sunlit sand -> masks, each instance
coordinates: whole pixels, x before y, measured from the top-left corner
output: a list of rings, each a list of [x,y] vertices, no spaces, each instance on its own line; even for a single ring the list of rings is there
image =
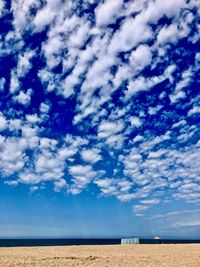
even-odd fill
[[[66,266],[76,266],[113,267],[139,266],[150,267],[164,266],[168,267],[173,266],[182,267],[180,266],[189,267],[200,267],[200,244],[187,244],[167,245],[162,244],[160,245],[124,245],[90,246],[75,246],[53,247],[35,247],[13,248],[0,248],[0,267],[12,267],[16,266],[25,267],[33,266],[38,267],[48,267],[55,266],[59,267]]]

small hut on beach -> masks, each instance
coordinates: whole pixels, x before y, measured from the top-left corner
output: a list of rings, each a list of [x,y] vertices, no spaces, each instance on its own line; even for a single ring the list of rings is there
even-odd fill
[[[121,244],[139,244],[139,238],[132,237],[134,238],[125,238],[121,239]]]

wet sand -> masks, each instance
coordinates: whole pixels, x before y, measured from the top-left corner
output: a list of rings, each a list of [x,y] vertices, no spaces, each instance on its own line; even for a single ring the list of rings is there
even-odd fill
[[[189,267],[200,267],[200,244],[185,244],[167,245],[163,244],[161,245],[118,245],[96,246],[75,246],[53,247],[35,247],[13,248],[0,248],[0,267],[12,267],[16,266],[25,267],[33,266],[38,267],[49,267],[53,266],[60,267],[66,266],[101,267],[127,267],[131,266],[148,267],[164,266],[168,267],[173,266],[182,267],[180,266]]]

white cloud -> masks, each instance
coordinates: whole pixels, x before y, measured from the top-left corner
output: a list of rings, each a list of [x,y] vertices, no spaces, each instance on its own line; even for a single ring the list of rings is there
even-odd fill
[[[178,151],[170,149],[165,149],[155,150],[152,148],[158,144],[158,140],[154,140],[141,143],[138,148],[132,148],[132,152],[125,156],[120,156],[120,161],[124,162],[125,167],[124,171],[124,175],[132,178],[133,182],[143,186],[137,193],[141,199],[142,195],[146,197],[153,196],[154,189],[158,190],[159,187],[162,192],[163,188],[169,187],[174,190],[173,198],[178,199],[183,199],[189,202],[198,202],[199,192],[199,188],[197,184],[198,179],[197,174],[200,166],[197,161],[198,155],[197,148],[199,145],[198,143],[181,151]],[[167,135],[164,139],[164,137],[160,138],[159,142],[160,146],[166,139]],[[144,200],[139,202],[147,207],[148,201]],[[169,167],[173,165],[173,169]],[[148,153],[148,157],[146,157]],[[187,137],[188,139],[188,132]]]
[[[47,69],[43,69],[38,71],[38,75],[41,80],[43,83],[47,83],[48,81],[52,79],[53,73],[51,73],[51,71]]]
[[[178,16],[182,8],[184,8],[186,4],[185,1],[186,0],[171,0],[167,1],[157,0],[153,2],[150,2],[150,3],[148,7],[144,12],[144,18],[148,21],[154,23],[156,23],[159,19],[165,15],[166,16],[169,18],[171,18],[174,16]]]
[[[0,79],[0,92],[4,90],[5,85],[6,81],[4,77],[3,77],[1,78]]]
[[[4,8],[5,2],[2,0],[0,2],[0,18],[2,16],[4,12]]]
[[[112,82],[113,82],[114,86],[117,88],[121,85],[121,83],[127,79],[130,79],[132,76],[133,72],[133,68],[127,64],[122,64],[124,65],[119,66],[114,78]]]
[[[38,32],[42,31],[43,29],[53,21],[56,15],[56,11],[58,11],[61,7],[62,9],[61,1],[59,0],[48,0],[46,5],[43,8],[38,11],[34,19],[35,31]]]
[[[152,37],[152,33],[150,27],[145,24],[144,21],[140,15],[139,15],[134,18],[127,18],[118,31],[117,31],[112,39],[108,49],[110,53],[118,53],[123,51],[127,51],[135,47],[140,43],[146,41]]]
[[[81,22],[77,31],[72,33],[69,40],[69,47],[72,48],[79,48],[83,46],[88,36],[88,34],[90,30],[90,28],[87,22],[85,21],[81,21]]]
[[[124,136],[121,134],[116,134],[109,136],[106,140],[106,144],[109,144],[107,145],[113,148],[118,149],[123,146],[124,140]]]
[[[136,127],[136,128],[141,126],[142,124],[142,122],[139,117],[133,116],[131,118],[130,116],[130,121],[132,126]]]
[[[193,73],[191,68],[190,68],[186,70],[182,73],[181,78],[182,76],[182,80],[180,80],[176,86],[175,90],[178,91],[179,91],[186,87],[191,83],[192,79]]]
[[[5,130],[7,127],[7,120],[6,119],[0,111],[0,132]]]
[[[58,154],[59,154],[59,158],[62,160],[70,159],[74,157],[74,156],[77,152],[77,149],[76,148],[68,147],[61,147],[63,148],[59,149]]]
[[[76,176],[88,175],[86,174],[90,172],[91,172],[92,168],[90,165],[83,166],[81,165],[76,165],[71,167],[70,167],[69,171],[71,175]]]
[[[178,32],[179,34],[177,27],[177,25],[175,24],[173,24],[167,27],[166,26],[162,27],[157,37],[158,43],[158,44],[162,45],[166,43],[175,43],[178,39]]]
[[[156,199],[148,199],[146,200],[141,200],[140,203],[147,205],[152,205],[161,203],[160,202],[160,200]]]
[[[41,121],[40,120],[40,119],[37,114],[30,114],[26,115],[26,117],[27,122],[29,122],[31,124],[35,124]]]
[[[86,149],[88,150],[83,150],[81,153],[81,155],[84,161],[88,162],[92,164],[97,162],[98,161],[102,159],[101,155],[100,154],[100,150],[96,149]]]
[[[54,182],[54,191],[57,192],[61,191],[63,189],[67,188],[67,184],[66,180],[62,179],[58,179],[60,180]]]
[[[73,178],[72,181],[72,185],[70,189],[68,190],[73,194],[77,194],[81,192],[94,178],[96,175],[96,173],[95,173],[90,165],[75,165],[69,168],[69,172]]]
[[[181,99],[185,98],[186,96],[185,92],[181,91],[179,91],[177,92],[173,94],[172,94],[169,96],[172,103],[176,103],[177,102]]]
[[[130,80],[128,85],[128,89],[126,93],[126,97],[131,97],[142,91],[146,91],[150,89],[152,87],[158,83],[159,83],[164,79],[164,75],[163,77],[153,77],[149,79],[146,79],[142,76],[140,76],[140,77],[134,80]]]
[[[106,138],[114,134],[120,133],[123,130],[124,126],[123,122],[122,121],[112,122],[107,121],[103,121],[99,124],[98,131],[98,136],[101,138]]]
[[[157,107],[149,107],[148,112],[150,115],[154,115],[158,113],[157,112],[164,106],[160,105],[155,106]]]
[[[123,202],[131,201],[132,200],[138,197],[137,196],[135,193],[126,193],[124,194],[125,193],[117,195],[117,199],[118,199]]]
[[[94,183],[98,185],[99,187],[104,188],[108,188],[111,184],[112,186],[113,180],[114,179],[105,178],[104,179],[100,179],[95,181]]]
[[[188,111],[188,115],[190,116],[194,115],[198,115],[200,112],[200,106],[194,106],[193,108]]]
[[[50,103],[41,103],[40,106],[40,112],[43,113],[48,113],[51,107],[50,108]]]
[[[141,200],[139,203],[141,204],[134,205],[133,208],[133,212],[138,216],[142,216],[142,214],[152,206],[160,203],[160,200],[156,199],[144,199],[146,200]]]
[[[18,182],[17,181],[9,180],[7,181],[6,181],[3,183],[11,186],[17,186],[18,184]]]
[[[70,77],[66,77],[66,78],[63,83],[62,86],[62,93],[65,98],[67,98],[71,97],[74,93],[74,86],[78,81],[76,78],[74,81],[72,76]]]
[[[176,68],[176,65],[172,64],[174,65],[170,65],[164,70],[163,74],[162,74],[158,76],[153,76],[149,77],[139,76],[138,78],[131,80],[130,78],[127,88],[128,89],[126,92],[126,98],[129,98],[139,93],[140,92],[149,90],[155,86],[156,85],[167,79],[173,81],[173,79],[172,75]]]
[[[181,78],[182,78],[176,85],[174,92],[169,96],[172,103],[176,103],[177,102],[181,99],[185,98],[186,97],[186,93],[182,90],[185,88],[190,85],[190,84],[192,81],[193,73],[191,68],[188,69],[182,73]]]
[[[32,25],[32,22],[33,18],[34,17],[30,16],[30,10],[36,8],[36,9],[40,7],[41,3],[39,0],[33,0],[25,1],[17,0],[11,2],[11,10],[13,13],[13,25],[15,30],[17,34],[19,34],[25,30],[30,29],[30,25]]]
[[[10,91],[12,95],[13,94],[18,91],[20,86],[20,81],[19,83],[18,77],[16,73],[16,70],[12,70],[11,73],[10,87]]]
[[[96,22],[97,26],[105,26],[109,24],[114,22],[121,11],[123,4],[123,0],[117,0],[113,1],[107,0],[105,2],[99,5],[98,6],[95,11],[96,17]]]
[[[134,205],[133,208],[134,213],[137,213],[135,214],[140,216],[142,212],[143,214],[149,207],[145,205]]]
[[[32,67],[32,63],[30,62],[32,57],[34,56],[34,51],[28,51],[26,52],[22,55],[19,56],[17,68],[17,73],[18,77],[24,77],[28,72],[31,68]]]
[[[26,1],[16,0],[11,3],[11,11],[13,15],[13,30],[0,40],[2,56],[12,54],[17,61],[11,72],[10,91],[15,102],[28,106],[35,88],[27,90],[23,89],[23,79],[32,67],[32,58],[37,53],[29,49],[23,38],[25,34],[33,36],[37,32],[46,31],[46,39],[36,49],[39,59],[44,59],[37,76],[41,82],[44,98],[38,103],[39,110],[34,107],[27,112],[15,110],[7,102],[4,114],[0,116],[0,159],[1,173],[7,184],[29,183],[32,189],[39,188],[47,182],[53,184],[55,191],[65,190],[73,194],[78,194],[92,182],[99,188],[101,195],[114,196],[121,201],[134,201],[134,212],[140,215],[153,205],[161,202],[179,200],[190,203],[197,203],[199,199],[199,147],[197,126],[187,123],[188,119],[182,112],[177,119],[176,109],[169,109],[164,104],[169,92],[161,85],[158,92],[151,94],[150,89],[164,80],[172,91],[169,95],[172,104],[179,105],[179,100],[191,101],[185,105],[189,116],[198,116],[199,110],[198,99],[193,99],[188,89],[199,68],[199,54],[195,55],[195,62],[181,74],[179,63],[188,52],[178,48],[174,51],[179,57],[178,62],[170,55],[170,43],[176,44],[179,38],[187,37],[191,44],[198,40],[198,31],[191,33],[192,23],[196,23],[192,8],[198,4],[193,1],[175,0],[164,1],[160,0],[150,1],[84,1],[84,8],[92,2],[97,6],[93,15],[85,12],[80,16],[76,1],[49,0],[45,1],[35,0]],[[66,103],[65,98],[73,98],[72,107],[66,106],[66,113],[70,107],[74,114],[72,128],[83,136],[83,128],[91,133],[85,137],[70,135],[55,137],[43,137],[48,135],[43,122],[53,121],[57,123],[61,115],[55,111],[53,102],[49,102],[50,97],[61,100],[55,106]],[[165,16],[170,19],[172,25],[160,25],[159,20]],[[138,92],[147,92],[147,98],[139,105]],[[0,93],[5,94],[5,78],[0,78]],[[108,25],[116,22],[119,17],[119,29],[113,28]],[[8,128],[11,133],[8,138],[3,131]],[[160,136],[158,132],[165,131],[165,127],[171,129]],[[96,170],[100,165],[106,166],[104,170]],[[167,122],[167,116],[170,116],[172,126]],[[52,128],[49,122],[48,132]],[[54,70],[59,65],[60,71]],[[155,115],[161,115],[160,119]],[[91,166],[101,160],[98,164]]]
[[[43,44],[43,49],[45,54],[47,58],[54,54],[56,54],[60,52],[60,50],[63,46],[61,38],[59,36],[55,36],[51,38],[49,38],[47,42]]]
[[[117,191],[117,188],[114,180],[109,178],[105,178],[103,179],[99,179],[94,181],[95,184],[99,187],[102,194],[103,195],[116,195]]]
[[[10,138],[4,139],[2,137],[0,141],[1,145],[0,156],[1,159],[0,163],[0,167],[4,174],[8,176],[12,175],[17,172],[21,171],[21,170],[24,166],[25,163],[27,159],[25,153],[24,154],[24,149],[25,148],[21,147],[21,143],[17,142],[20,140],[14,138]]]
[[[199,209],[189,209],[187,210],[178,210],[167,212],[162,214],[158,214],[150,217],[149,219],[153,220],[158,219],[162,219],[179,216],[184,216],[184,217],[188,216],[192,214],[199,214]]]
[[[112,78],[112,76],[109,72],[110,67],[113,65],[114,65],[115,61],[114,57],[106,55],[103,49],[102,50],[98,58],[92,65],[89,69],[87,74],[87,78],[84,82],[82,86],[82,92],[86,93],[86,89],[87,90],[87,94],[91,94],[98,88],[103,88],[103,87],[108,85],[108,81]]]
[[[29,105],[30,101],[31,101],[32,89],[28,89],[26,93],[24,91],[20,91],[18,95],[14,97],[13,97],[15,101],[21,104],[27,106],[25,105]]]
[[[189,227],[191,228],[192,227],[200,227],[200,220],[194,220],[196,221],[183,222],[179,222],[174,224],[173,227],[176,228],[184,228],[187,227],[185,228]]]
[[[169,234],[170,230],[175,229],[177,233],[184,230],[190,231],[192,232],[195,228],[200,226],[199,221],[200,223],[200,210],[196,207],[193,208],[187,209],[174,210],[162,213],[163,214],[157,214],[148,218],[148,222],[149,224],[157,222],[160,226],[161,224],[164,232]]]
[[[22,136],[18,138],[0,138],[0,144],[1,148],[0,153],[1,160],[0,167],[3,171],[3,175],[8,176],[16,173],[16,183],[34,184],[38,184],[42,182],[54,182],[54,190],[58,191],[62,189],[67,189],[67,184],[63,178],[65,172],[66,164],[66,160],[68,160],[76,154],[76,150],[70,147],[68,148],[64,147],[58,148],[58,142],[54,139],[45,138],[41,138],[37,136],[37,130],[25,124],[26,125],[21,126],[22,132]],[[30,161],[30,157],[26,154],[27,152],[27,148],[34,154],[33,161]],[[91,171],[89,175],[92,176],[93,172]],[[27,163],[28,167],[25,166]]]
[[[130,62],[133,67],[139,70],[143,70],[142,69],[150,64],[152,59],[152,54],[150,49],[149,46],[145,45],[139,45],[136,50],[132,51],[130,58]]]

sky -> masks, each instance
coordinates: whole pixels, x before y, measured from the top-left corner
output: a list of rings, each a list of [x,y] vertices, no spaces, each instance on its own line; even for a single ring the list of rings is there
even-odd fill
[[[104,0],[0,0],[0,237],[124,237],[133,236],[153,238],[156,234],[166,238],[200,238],[200,96],[199,92],[200,72],[200,26],[199,22],[200,2],[195,0]]]

